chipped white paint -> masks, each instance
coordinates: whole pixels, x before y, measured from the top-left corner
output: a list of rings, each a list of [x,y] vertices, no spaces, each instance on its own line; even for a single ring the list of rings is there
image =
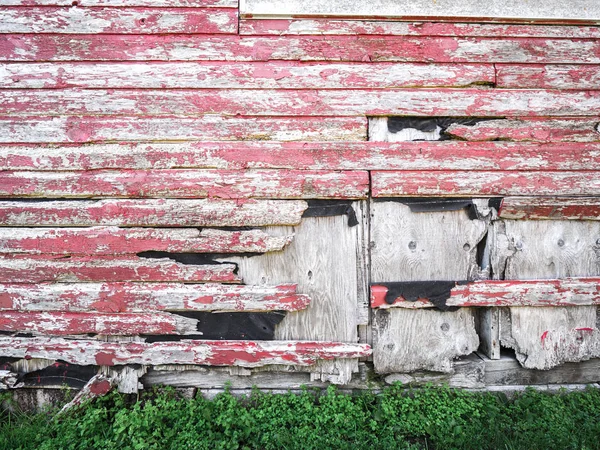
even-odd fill
[[[203,8],[208,7],[222,7],[237,8],[238,4],[238,0],[77,0],[77,6],[82,7],[181,7],[192,8],[199,7]],[[62,6],[73,7],[73,0],[2,0],[2,4],[8,6]]]

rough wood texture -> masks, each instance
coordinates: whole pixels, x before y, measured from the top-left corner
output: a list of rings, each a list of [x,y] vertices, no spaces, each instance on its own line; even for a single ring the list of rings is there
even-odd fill
[[[476,142],[450,141],[436,142],[406,142],[400,143],[378,142],[281,142],[263,141],[227,142],[147,143],[127,143],[43,145],[0,145],[0,168],[7,170],[37,170],[150,169],[195,168],[241,169],[362,170],[557,170],[563,171],[600,170],[600,143],[557,142],[551,143],[487,141]],[[272,202],[281,210],[284,202]]]
[[[543,20],[563,21],[569,23],[575,20],[594,22],[600,19],[600,14],[595,9],[595,0],[580,0],[564,3],[557,0],[527,4],[517,0],[490,0],[485,3],[475,2],[462,3],[451,0],[437,0],[433,2],[426,0],[414,0],[410,2],[399,2],[395,0],[373,0],[364,3],[347,0],[315,0],[308,2],[297,0],[288,1],[283,3],[272,0],[242,0],[240,4],[240,15],[252,17],[290,17],[297,16],[336,17],[334,16],[369,18],[393,17],[400,18],[431,17],[440,18],[473,18],[480,19],[485,18],[490,21],[524,20],[522,21]]]
[[[491,37],[504,38],[510,37],[537,38],[543,37],[554,38],[600,38],[600,32],[597,26],[577,26],[510,24],[456,23],[438,22],[392,21],[297,18],[299,19],[241,19],[239,25],[239,34],[244,35],[376,35],[409,36]]]
[[[523,118],[483,121],[471,126],[456,124],[451,125],[446,131],[447,134],[459,139],[474,141],[504,140],[519,141],[562,142],[591,142],[600,140],[600,135],[597,119],[566,118],[558,119],[536,118]]]
[[[228,366],[257,367],[271,364],[309,366],[322,359],[349,358],[357,358],[367,356],[372,352],[367,344],[349,344],[329,342],[289,341],[199,341],[190,340],[177,342],[158,342],[150,344],[139,342],[126,342],[122,343],[81,340],[74,341],[58,338],[24,338],[0,337],[0,352],[7,357],[25,358],[27,357],[60,360],[74,364],[110,366],[128,364],[156,365],[163,364],[196,364],[220,366]]]
[[[213,284],[149,283],[63,283],[53,284],[46,283],[37,285],[17,284],[0,284],[0,310],[39,311],[95,312],[104,313],[137,313],[153,311],[282,311],[296,311],[304,309],[310,304],[310,298],[305,295],[296,294],[296,285],[268,286],[249,286]],[[149,334],[142,331],[136,334]]]
[[[88,256],[34,255],[5,254],[0,256],[0,283],[87,282],[151,281],[164,282],[213,282],[236,283],[241,282],[241,278],[235,274],[236,266],[231,264],[182,264],[167,258],[140,258],[136,256],[121,256],[113,255],[92,257]]]
[[[499,65],[497,71],[496,87],[505,88],[521,88],[569,89],[597,89],[600,84],[600,70],[598,66],[571,65]]]
[[[291,225],[299,223],[308,203],[304,201],[295,201],[240,199],[232,200],[210,199],[167,199],[121,200],[107,199],[105,200],[65,201],[14,202],[8,201],[0,201],[0,221],[1,225],[40,226],[48,225],[61,226],[92,226],[96,225],[130,227],[158,226],[173,227],[226,227],[278,225]],[[60,179],[60,172],[53,175]]]
[[[562,278],[574,276],[598,276],[600,272],[597,241],[600,234],[600,223],[590,221],[513,221],[507,220],[493,225],[494,233],[505,237],[496,240],[492,260],[496,272],[508,279],[546,278]],[[500,332],[502,344],[515,349],[518,360],[524,367],[534,369],[548,369],[565,362],[581,361],[600,356],[596,306],[579,306],[575,307],[541,308],[512,308],[501,315]]]
[[[463,307],[468,306],[569,306],[600,305],[600,278],[568,278],[559,280],[511,280],[507,281],[489,280],[476,281],[463,285],[456,285],[450,292],[446,305]],[[412,302],[400,297],[392,304],[386,303],[385,298],[387,287],[374,285],[371,289],[371,307],[376,308],[405,307],[411,309],[432,306],[427,300],[416,302]]]
[[[237,12],[233,9],[200,9],[150,8],[138,9],[101,7],[103,8],[51,7],[20,6],[22,7],[4,7],[0,19],[0,33],[95,34],[99,33],[114,34],[164,34],[169,33],[180,34],[218,34],[223,33],[232,34],[237,32]]]
[[[117,314],[93,312],[94,313],[53,311],[49,312],[29,311],[9,311],[5,310],[0,313],[0,331],[30,333],[47,336],[92,334],[111,335],[137,335],[141,334],[156,335],[181,335],[197,333],[197,320],[172,314],[156,312],[150,314],[138,313],[134,314],[122,313]],[[6,304],[6,293],[4,287],[0,287],[2,303]],[[36,289],[31,289],[27,292],[32,295]]]
[[[366,197],[369,187],[368,173],[364,171],[346,171],[342,172],[257,170],[238,171],[172,169],[168,170],[138,171],[129,170],[111,171],[62,172],[30,172],[8,171],[0,172],[0,197],[44,197],[48,198],[107,197],[146,197],[191,198],[206,197],[232,199],[255,198],[362,198]]]
[[[72,400],[63,406],[56,416],[59,416],[72,409],[72,408],[92,399],[104,396],[110,392],[114,386],[114,381],[106,376],[99,374],[97,374],[85,385],[83,389],[78,392]]]
[[[300,63],[295,61],[283,62],[224,62],[198,63],[194,62],[158,63],[115,62],[111,63],[58,63],[0,64],[0,88],[67,88],[71,87],[90,88],[128,88],[132,89],[147,88],[214,88],[227,89],[236,88],[269,89],[332,89],[426,87],[448,86],[455,87],[494,83],[495,72],[492,64],[439,64],[383,63],[376,65],[369,63]]]
[[[347,116],[412,115],[501,117],[506,116],[597,116],[600,112],[600,91],[573,91],[469,88],[463,89],[440,88],[434,89],[344,90],[301,90],[199,89],[154,90],[150,89],[121,90],[87,89],[37,89],[28,91],[26,96],[19,89],[0,90],[0,103],[4,109],[0,124],[5,127],[20,121],[10,117],[17,116],[34,117],[42,111],[51,116],[86,115],[138,115],[159,116],[215,114],[257,116]],[[80,127],[79,133],[86,133],[85,128]]]
[[[452,280],[474,278],[477,272],[476,255],[477,245],[487,232],[486,221],[469,219],[465,211],[455,211],[412,213],[408,206],[395,202],[372,202],[371,207],[371,282],[438,280]],[[477,349],[479,340],[475,331],[473,314],[468,307],[455,312],[395,310],[375,312],[373,322],[374,362],[376,371],[380,373],[409,372],[424,370],[443,372],[452,372],[452,359],[461,355],[467,355]]]
[[[280,60],[313,61],[464,63],[528,63],[551,64],[600,64],[600,39],[510,38],[468,38],[450,36],[438,37],[406,37],[398,40],[395,36],[323,36],[263,37],[167,35],[73,35],[15,34],[0,36],[0,61],[25,62],[30,61],[182,61],[218,60],[237,61],[257,61]]]
[[[600,195],[600,178],[596,172],[479,172],[457,171],[448,172],[420,171],[372,171],[372,197],[435,196],[473,196],[477,197],[494,196],[569,195]]]
[[[228,117],[211,114],[199,117],[187,116],[151,117],[144,116],[116,117],[83,116],[18,118],[14,120],[5,117],[0,119],[0,142],[11,143],[55,143],[113,141],[210,140],[214,141],[251,140],[307,141],[334,140],[366,140],[366,118],[362,117],[328,118],[325,122],[321,117],[261,118]]]
[[[64,228],[60,229],[44,228],[0,228],[0,252],[9,253],[44,254],[79,255],[115,255],[132,254],[149,251],[158,251],[176,253],[258,253],[281,250],[292,240],[292,236],[272,236],[260,230],[236,231],[225,231],[213,229],[157,229],[135,228],[126,229],[115,227],[92,227],[90,228]]]
[[[600,220],[600,198],[595,197],[507,197],[503,199],[499,213],[499,217],[503,219],[521,219],[538,220],[542,219],[561,220]]]
[[[77,0],[77,6],[82,7],[183,7],[200,8],[211,7],[221,7],[238,8],[238,0]],[[3,5],[10,6],[74,6],[72,0],[3,0]]]
[[[306,310],[288,315],[276,329],[276,339],[301,339],[333,340],[345,342],[356,342],[360,311],[368,300],[363,297],[365,289],[358,276],[360,260],[365,258],[360,226],[348,227],[348,217],[341,216],[304,218],[300,225],[292,229],[284,227],[271,227],[266,230],[274,235],[286,235],[294,231],[294,240],[284,252],[249,258],[228,258],[224,260],[239,263],[239,273],[246,283],[257,284],[297,283],[299,292],[310,296],[312,302]],[[345,384],[350,381],[352,373],[358,370],[356,361],[337,361],[321,365],[314,370],[313,379],[329,380],[337,384]],[[364,216],[363,207],[358,203],[353,203],[360,219]]]

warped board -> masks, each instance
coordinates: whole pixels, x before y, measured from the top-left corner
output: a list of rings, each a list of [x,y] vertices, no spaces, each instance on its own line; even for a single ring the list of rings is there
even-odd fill
[[[191,198],[205,197],[231,199],[258,198],[366,198],[369,187],[368,171],[314,171],[252,170],[242,171],[173,169],[147,171],[125,170],[117,171],[49,172],[30,172],[8,171],[0,172],[0,196],[6,197],[82,198],[91,197],[146,197]]]
[[[474,278],[478,271],[476,259],[477,246],[487,233],[486,221],[481,220],[470,220],[465,210],[414,213],[404,204],[390,201],[376,202],[371,203],[371,283],[406,281],[449,280]],[[374,369],[379,373],[410,372],[425,370],[440,372],[452,372],[452,359],[462,355],[467,355],[476,350],[480,342],[476,333],[473,314],[468,307],[454,312],[397,309],[374,311],[373,324]]]
[[[244,35],[375,35],[408,36],[492,37],[503,38],[512,37],[535,38],[600,38],[600,30],[596,26],[503,24],[428,22],[417,22],[335,19],[312,19],[308,18],[288,19],[242,19],[239,23],[239,34]]]
[[[507,280],[539,278],[591,277],[600,275],[600,266],[598,262],[597,241],[600,234],[600,223],[590,221],[521,221],[505,220],[493,223],[493,232],[496,236],[492,250],[492,265],[495,273]],[[525,307],[502,309],[500,317],[500,340],[503,345],[514,349],[518,360],[524,368],[545,370],[567,362],[576,362],[600,356],[600,332],[597,328],[597,306],[592,306],[542,308]]]
[[[18,201],[0,201],[0,224],[7,226],[109,226],[132,227],[227,227],[278,225],[291,225],[299,223],[303,213],[309,205],[303,200],[265,200],[245,199],[225,200],[213,199],[114,199],[71,201],[60,200],[50,201],[39,200],[25,203]]]
[[[600,70],[598,66],[572,65],[509,65],[498,65],[497,72],[496,86],[500,88],[528,88],[535,89],[539,88],[550,89],[598,89],[600,82]]]
[[[95,312],[106,313],[137,313],[155,311],[295,311],[304,309],[310,304],[309,296],[297,294],[295,285],[269,286],[224,285],[215,283],[203,284],[161,283],[42,283],[33,285],[25,284],[0,284],[1,299],[0,310],[16,310],[24,312],[39,311]],[[149,334],[142,331],[134,334]]]
[[[553,220],[600,220],[600,198],[596,197],[505,197],[502,202],[498,217],[502,219],[523,220],[521,219],[534,220],[546,219]]]
[[[449,197],[454,196],[469,196],[482,197],[489,196],[576,195],[600,195],[600,177],[597,171],[566,172],[522,171],[493,172],[447,171],[372,171],[372,197],[435,196]]]
[[[0,331],[9,332],[18,332],[40,334],[47,336],[92,334],[111,335],[137,335],[141,334],[154,335],[183,335],[197,333],[197,320],[172,314],[154,312],[150,314],[146,313],[129,314],[125,313],[114,314],[106,313],[65,312],[11,311],[1,311],[0,316]]]
[[[333,89],[427,87],[449,86],[454,87],[494,83],[495,77],[494,67],[490,64],[444,64],[382,63],[375,65],[368,63],[302,63],[294,61],[271,61],[250,63],[236,62],[221,62],[207,63],[189,62],[137,63],[133,62],[93,63],[20,63],[0,64],[0,88],[25,88],[29,89],[78,87],[83,88],[128,88],[132,89],[149,88],[159,89],[184,88],[211,88],[230,89],[234,88],[271,89]]]
[[[272,236],[260,230],[228,231],[213,229],[167,229],[100,227],[88,228],[0,228],[0,252],[8,253],[77,255],[119,255],[153,251],[176,253],[258,253],[282,250],[292,240],[292,236]]]
[[[235,272],[237,266],[230,264],[183,264],[167,258],[145,258],[134,256],[120,256],[116,255],[100,256],[27,255],[16,254],[5,254],[0,256],[0,283],[9,283],[80,282],[108,282],[131,281],[140,282],[145,281],[168,282],[207,282],[238,283],[242,280]]]
[[[3,110],[1,124],[18,122],[11,116],[24,116],[29,118],[39,115],[41,111],[50,116],[87,115],[170,115],[196,115],[209,114],[259,116],[351,116],[412,115],[501,117],[507,116],[596,116],[600,114],[600,91],[573,91],[469,88],[461,89],[444,88],[436,89],[419,89],[359,90],[307,90],[200,89],[196,90],[186,89],[167,90],[145,89],[120,89],[111,91],[103,89],[40,89],[28,90],[26,96],[21,90],[13,89],[0,90],[0,102]]]
[[[201,341],[157,342],[150,344],[139,342],[103,342],[88,340],[70,340],[58,338],[24,338],[0,337],[0,352],[7,357],[22,358],[41,358],[66,361],[73,364],[110,366],[128,364],[156,365],[165,364],[191,364],[196,365],[257,367],[271,364],[309,366],[322,359],[328,360],[338,358],[357,358],[367,356],[372,352],[367,344],[350,344],[330,342],[290,341]]]
[[[472,282],[465,284],[456,283],[454,287],[448,290],[448,298],[445,303],[448,307],[499,306],[573,306],[600,305],[600,278],[567,278],[559,280],[511,280],[507,281],[495,280],[485,280]],[[401,296],[395,299],[393,303],[387,303],[386,298],[389,290],[384,286],[372,285],[371,290],[371,308],[389,308],[393,307],[410,308],[425,308],[435,306],[425,297],[421,297],[416,301],[409,300]]]
[[[57,7],[37,7],[33,6],[7,7],[3,3],[3,10],[0,16],[0,33],[97,34],[163,34],[167,33],[182,34],[218,34],[222,33],[231,34],[237,33],[237,21],[238,15],[236,9],[211,9],[142,8],[117,8],[103,7],[99,8]]]
[[[325,120],[320,117],[265,118],[229,117],[214,115],[198,116],[173,116],[149,117],[145,116],[113,117],[82,116],[21,118],[17,121],[0,117],[0,129],[7,133],[0,136],[0,142],[54,143],[128,140],[132,141],[199,140],[227,141],[244,140],[313,141],[341,140],[345,141],[366,140],[367,118],[361,117],[329,118]]]
[[[368,296],[366,283],[360,274],[365,270],[366,259],[365,238],[365,227],[366,213],[364,204],[356,202],[352,204],[361,225],[349,227],[347,217],[342,215],[327,217],[305,217],[297,227],[270,227],[266,229],[272,235],[285,235],[294,232],[294,239],[284,252],[248,258],[239,257],[222,259],[226,262],[234,262],[239,265],[239,273],[245,282],[251,284],[297,283],[299,293],[308,295],[311,299],[311,304],[306,310],[287,315],[276,330],[275,339],[289,340],[302,339],[333,340],[344,342],[356,342],[358,338],[357,326],[365,324],[368,318]],[[323,364],[313,370],[312,379],[333,382],[337,384],[347,384],[358,369],[356,361],[336,361],[331,363]]]
[[[6,170],[31,170],[35,171],[117,169],[162,169],[183,168],[255,169],[346,170],[479,170],[529,171],[546,170],[570,171],[585,170],[600,170],[600,143],[558,142],[554,143],[512,142],[468,142],[450,141],[412,142],[274,142],[270,141],[157,143],[127,143],[44,145],[17,144],[13,145],[0,145],[0,168]],[[272,202],[279,210],[294,202]]]
[[[74,35],[14,34],[0,36],[0,61],[189,61],[212,60],[257,61],[280,60],[378,62],[503,63],[578,64],[598,64],[600,60],[600,39],[511,38],[427,37],[410,36],[398,39],[394,36],[276,36],[262,37],[193,35]]]

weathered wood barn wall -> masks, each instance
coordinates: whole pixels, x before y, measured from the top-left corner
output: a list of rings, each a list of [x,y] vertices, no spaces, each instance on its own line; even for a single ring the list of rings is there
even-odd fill
[[[459,11],[446,1],[433,2],[430,12],[384,0],[366,6],[343,1],[288,2],[213,0],[0,0],[0,383],[4,387],[82,387],[99,372],[126,393],[159,383],[210,389],[223,387],[281,389],[338,384],[354,388],[386,383],[438,381],[466,387],[600,382],[600,208],[600,30],[590,1],[547,3],[526,16],[539,22],[526,23],[511,1],[489,3],[484,10]]]

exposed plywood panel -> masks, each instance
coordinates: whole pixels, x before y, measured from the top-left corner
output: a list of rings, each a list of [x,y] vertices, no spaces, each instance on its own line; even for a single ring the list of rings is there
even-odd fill
[[[258,116],[348,116],[411,115],[503,117],[509,116],[596,116],[600,114],[600,91],[562,91],[548,90],[467,88],[463,90],[449,88],[425,89],[357,90],[291,90],[207,89],[191,90],[181,89],[171,90],[137,89],[133,90],[77,89],[37,89],[28,91],[26,96],[19,90],[12,89],[0,90],[0,103],[3,109],[2,123],[11,123],[11,116],[37,116],[42,112],[46,115],[56,116],[67,115],[169,115],[195,115],[210,114]]]
[[[208,197],[230,199],[257,198],[365,198],[368,191],[369,179],[367,171],[296,171],[262,170],[233,171],[175,169],[169,170],[138,171],[134,170],[65,172],[30,172],[8,171],[0,172],[0,196],[5,197],[86,198],[93,197],[152,197],[175,198],[197,198]]]
[[[481,172],[459,171],[436,172],[432,171],[373,171],[372,176],[372,193],[373,197],[437,196],[446,197],[450,196],[483,197],[487,196],[576,195],[600,195],[600,176],[598,172]]]
[[[237,199],[233,200],[209,199],[107,199],[99,200],[66,201],[62,200],[50,201],[36,201],[25,203],[18,201],[0,201],[0,223],[5,226],[101,226],[140,227],[227,227],[278,225],[292,225],[300,222],[302,214],[308,206],[306,202],[301,200],[273,200]],[[60,173],[56,174],[60,178]]]
[[[272,236],[260,230],[226,231],[215,229],[165,229],[102,227],[84,228],[0,228],[0,252],[7,253],[76,255],[119,255],[153,251],[177,253],[250,253],[274,251],[280,251],[291,241],[293,236]]]
[[[453,280],[472,278],[478,276],[476,257],[477,246],[487,232],[486,222],[481,220],[470,220],[464,210],[453,211],[413,213],[408,206],[398,202],[385,201],[371,203],[371,283],[402,281]],[[473,313],[468,307],[455,312],[401,310],[379,311],[375,312],[373,321],[375,370],[380,373],[409,372],[424,370],[451,372],[453,358],[469,354],[477,349],[479,342],[475,329]]]
[[[383,63],[376,65],[369,63],[310,63],[269,61],[250,63],[228,62],[205,63],[189,62],[138,63],[132,62],[118,63],[56,63],[0,64],[0,88],[65,88],[70,87],[93,88],[163,88],[202,88],[319,89],[392,88],[406,87],[467,86],[473,84],[493,84],[495,77],[494,67],[490,64],[439,64]]]
[[[233,34],[237,32],[237,11],[233,9],[199,9],[151,8],[138,9],[101,7],[103,8],[53,7],[37,7],[28,5],[19,7],[4,7],[0,17],[0,33],[33,33],[92,34],[100,33],[113,34],[140,34],[189,33],[218,34],[222,33]]]
[[[501,38],[514,37],[534,38],[538,37],[561,38],[600,38],[600,30],[594,26],[576,26],[512,24],[461,23],[437,22],[414,22],[338,19],[323,19],[300,18],[296,19],[240,19],[239,33],[243,35],[379,35],[406,36],[448,36],[497,37]]]
[[[502,239],[498,239],[493,258],[497,270],[501,271],[506,279],[549,278],[561,278],[575,276],[597,276],[600,272],[597,241],[600,234],[600,223],[588,221],[577,222],[569,221],[507,221],[502,224],[494,224],[494,233],[506,236]],[[519,361],[525,368],[548,369],[568,361],[579,361],[600,356],[600,334],[597,328],[597,306],[579,306],[555,308],[513,308],[502,314],[500,334],[503,345],[514,348]]]
[[[492,141],[472,142],[449,140],[445,141],[391,143],[387,142],[285,142],[263,141],[227,142],[127,143],[43,145],[20,144],[0,145],[0,168],[7,170],[44,170],[145,169],[200,168],[235,169],[257,169],[262,168],[316,170],[494,170],[518,171],[557,170],[563,171],[600,170],[600,143],[553,142],[549,143]],[[334,118],[318,118],[320,122],[329,123]]]
[[[306,310],[288,315],[276,330],[276,339],[302,339],[334,340],[344,342],[356,342],[358,338],[357,329],[367,299],[362,297],[367,287],[359,284],[365,282],[357,273],[364,265],[365,256],[363,252],[361,225],[349,228],[347,216],[305,217],[300,225],[291,229],[286,227],[270,227],[266,229],[270,234],[285,235],[294,231],[294,242],[283,252],[249,258],[224,258],[239,264],[239,272],[245,283],[256,284],[298,283],[298,292],[310,296],[311,304]],[[313,378],[320,378],[342,384],[349,383],[352,373],[358,369],[356,361],[336,361],[322,364],[314,370]],[[353,203],[359,218],[363,217],[363,206],[359,203]]]
[[[489,63],[591,64],[600,64],[600,40],[594,39],[510,38],[428,37],[406,37],[398,40],[395,36],[302,36],[270,37],[163,35],[66,35],[16,34],[0,36],[0,61],[187,61],[210,60],[258,61],[279,60],[320,61],[462,63],[480,62]]]
[[[118,141],[161,141],[210,140],[214,141],[253,140],[302,141],[341,140],[366,140],[367,119],[363,117],[329,118],[325,121],[322,117],[264,118],[227,117],[218,115],[192,116],[173,116],[155,117],[139,116],[119,117],[81,116],[63,117],[22,117],[17,120],[0,117],[0,142],[52,143]]]
[[[492,21],[504,21],[508,19],[527,20],[544,20],[564,21],[581,20],[592,22],[600,20],[600,16],[595,8],[597,6],[594,0],[574,0],[568,3],[552,0],[525,4],[518,0],[489,0],[484,4],[476,0],[458,2],[451,0],[439,0],[432,2],[425,0],[414,0],[410,2],[399,2],[392,0],[373,0],[365,3],[348,0],[314,0],[308,3],[301,1],[288,1],[284,3],[272,0],[242,0],[240,4],[240,12],[243,16],[256,17],[280,17],[301,16],[342,17],[355,16],[365,19],[369,18],[392,17],[406,18],[425,17],[448,18],[487,18]]]
[[[88,256],[35,255],[5,254],[0,257],[0,282],[5,283],[82,282],[156,281],[161,282],[213,282],[236,283],[242,281],[235,272],[237,266],[230,264],[183,264],[167,258],[143,258],[135,256],[121,256],[113,255],[92,257]]]
[[[499,217],[503,219],[523,219],[536,220],[543,219],[566,220],[600,220],[600,197],[507,197],[503,199],[499,213]]]
[[[309,366],[322,359],[347,358],[357,358],[370,355],[370,348],[365,344],[349,344],[328,342],[250,341],[202,341],[186,340],[178,342],[157,342],[150,344],[139,342],[102,342],[90,340],[70,340],[58,338],[24,338],[2,337],[0,341],[0,352],[7,357],[26,358],[42,358],[65,361],[73,364],[110,366],[128,364],[156,365],[165,364],[196,364],[222,366],[258,367],[271,364]]]
[[[0,310],[16,310],[24,312],[41,311],[93,312],[106,313],[137,313],[155,311],[295,311],[304,309],[309,305],[310,299],[307,295],[296,294],[296,285],[262,286],[225,285],[215,283],[203,284],[161,283],[44,283],[35,285],[21,284],[0,284]],[[142,331],[133,334],[151,334]]]

